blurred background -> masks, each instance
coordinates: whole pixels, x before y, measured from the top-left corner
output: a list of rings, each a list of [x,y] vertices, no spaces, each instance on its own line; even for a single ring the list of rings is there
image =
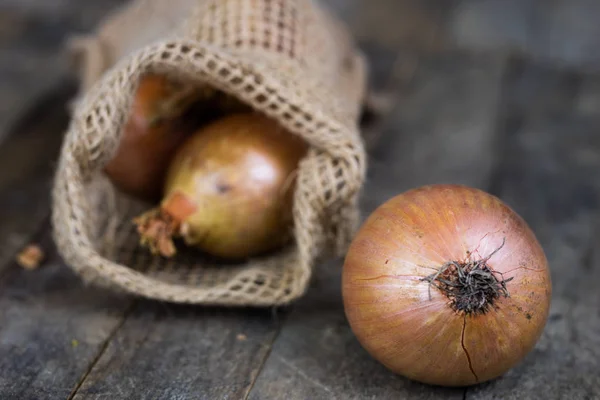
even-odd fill
[[[600,35],[600,2],[592,0],[322,0],[348,23],[358,39],[376,60],[374,67],[381,85],[398,51],[430,52],[451,49],[466,51],[512,52],[577,70],[593,71],[600,68],[600,53],[597,49]],[[63,51],[64,42],[72,34],[90,32],[107,13],[125,2],[121,0],[92,1],[88,0],[1,0],[0,8],[0,139],[20,112],[41,93],[56,84],[67,73],[67,63]]]

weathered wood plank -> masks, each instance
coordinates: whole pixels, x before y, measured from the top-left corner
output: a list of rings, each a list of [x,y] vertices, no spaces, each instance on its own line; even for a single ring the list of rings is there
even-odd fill
[[[493,150],[495,112],[504,63],[502,59],[482,59],[445,54],[421,59],[420,67],[404,93],[387,120],[380,148],[372,158],[363,204],[365,215],[391,196],[414,186],[436,182],[460,182],[486,188],[493,166],[490,160]],[[464,389],[431,388],[395,375],[371,358],[360,345],[348,326],[343,309],[340,286],[341,259],[330,264],[319,266],[315,283],[305,297],[299,301],[286,320],[261,373],[250,394],[250,399],[277,399],[284,393],[286,399],[351,399],[374,398],[381,399],[404,398],[423,399],[448,398],[462,399]]]
[[[6,137],[8,129],[19,115],[26,111],[34,99],[51,89],[57,81],[69,75],[69,66],[63,46],[66,38],[72,33],[90,31],[105,14],[125,0],[108,0],[100,2],[84,2],[76,0],[59,0],[50,2],[37,0],[5,0],[0,3],[0,141]]]
[[[356,341],[344,320],[339,289],[339,261],[321,267],[318,278],[307,297],[297,304],[269,357],[269,350],[279,328],[267,311],[209,311],[142,301],[125,322],[130,299],[96,289],[84,288],[52,252],[49,264],[38,271],[23,271],[9,263],[4,279],[0,278],[0,398],[66,398],[82,377],[87,377],[77,391],[77,398],[135,397],[242,398],[255,384],[249,398],[461,398],[463,391],[431,388],[394,376],[368,356]],[[600,121],[600,79],[529,65],[513,74],[504,104],[508,109],[503,117],[509,145],[505,148],[505,167],[493,189],[533,224],[550,257],[555,286],[553,307],[546,332],[534,352],[519,366],[499,380],[468,390],[467,398],[593,398],[599,391],[600,328],[596,283],[600,277],[596,233],[600,231],[598,221],[598,142],[593,132]],[[490,57],[440,54],[417,60],[421,63],[413,78],[399,81],[397,105],[385,121],[383,142],[372,158],[363,209],[367,212],[405,188],[445,180],[489,188],[489,177],[497,159],[489,156],[498,152],[492,134],[503,60]],[[509,42],[522,40],[535,57],[571,60],[573,65],[594,65],[594,29],[578,23],[577,12],[593,18],[594,6],[583,8],[585,1],[560,2],[541,14],[539,8],[548,2],[497,2],[495,11],[485,11],[492,17],[487,27],[485,18],[475,15],[475,21],[488,30],[481,48],[465,42],[462,49],[492,51],[503,48],[505,38],[485,38],[506,28]],[[372,58],[382,61],[375,65],[374,83],[385,90],[398,47],[414,50],[415,53],[440,50],[448,45],[446,36],[436,33],[451,2],[377,0],[372,2],[332,2],[347,19]],[[0,270],[46,216],[51,162],[45,159],[47,149],[58,149],[59,135],[24,135],[0,147],[0,209],[15,211],[22,216],[14,218],[0,210],[0,233],[16,233],[13,239],[0,242]],[[33,61],[34,50],[22,57],[12,45],[9,58],[20,61],[2,75],[23,83],[25,75],[17,73],[18,65],[41,65],[55,56],[46,50]],[[42,23],[49,10],[40,11],[35,23],[52,28],[56,22]],[[13,84],[9,95],[0,94],[0,102],[20,93]],[[23,28],[0,24],[11,35]],[[540,18],[532,29],[529,8]],[[461,33],[477,37],[477,30],[464,28]],[[17,165],[21,175],[12,174],[7,165]],[[40,127],[62,123],[42,119]],[[2,5],[47,3],[10,1]],[[51,79],[28,69],[28,76]],[[489,5],[493,0],[465,3]],[[259,370],[267,356],[266,367],[259,375]]]
[[[369,90],[366,101],[361,128],[368,152],[380,142],[382,117],[390,110],[395,85],[399,82],[409,79],[416,69],[419,54],[439,51],[449,46],[444,35],[446,24],[449,20],[455,2],[443,0],[376,0],[367,2],[360,0],[321,0],[320,3],[343,20],[368,58]]]
[[[583,69],[596,70],[600,67],[600,58],[596,50],[600,44],[600,27],[597,22],[600,17],[600,3],[594,0],[563,0],[550,2],[535,0],[461,0],[457,5],[447,27],[449,45],[473,51],[497,51],[501,49],[509,49],[536,59],[540,62],[549,63]]]
[[[49,214],[51,184],[55,161],[58,155],[64,131],[68,122],[66,104],[75,92],[75,86],[64,81],[57,88],[41,98],[29,112],[25,113],[12,129],[7,140],[0,147],[0,222],[0,238],[0,274],[9,259],[13,257],[18,249],[25,244]]]
[[[488,55],[473,55],[447,52],[434,54],[417,59],[415,72],[397,86],[396,107],[384,124],[381,142],[370,160],[371,167],[377,168],[377,175],[372,174],[373,179],[387,179],[390,183],[380,185],[376,198],[370,194],[363,199],[371,210],[382,200],[390,197],[407,188],[434,183],[462,183],[486,189],[496,161],[498,141],[495,135],[498,103],[505,62],[504,56]]]
[[[523,363],[513,369],[499,380],[468,390],[467,399],[497,399],[500,392],[503,399],[541,398],[548,399],[593,399],[600,395],[600,316],[598,309],[600,298],[597,284],[600,280],[600,265],[598,255],[598,237],[600,205],[600,137],[597,132],[600,121],[600,77],[587,77],[534,64],[519,62],[512,70],[512,77],[506,86],[504,135],[507,139],[503,165],[495,191],[529,222],[545,249],[551,268],[553,284],[553,299],[548,323],[541,339]]]
[[[126,309],[131,300],[94,289],[87,289],[62,263],[55,251],[50,235],[48,216],[50,204],[50,195],[54,166],[68,121],[67,104],[77,90],[73,82],[60,82],[56,89],[37,101],[36,105],[21,117],[0,149],[0,236],[4,239],[0,243],[0,398],[12,399],[66,398],[97,356],[107,339],[122,320]],[[16,251],[30,240],[34,240],[48,254],[39,270],[24,271],[12,261]]]
[[[49,259],[40,269],[32,271],[23,270],[12,262],[0,285],[0,399],[66,399],[102,349],[106,340],[121,322],[130,299],[83,286],[78,278],[67,269],[56,254],[48,232],[40,243],[49,253]]]
[[[142,301],[111,341],[107,349],[94,367],[77,393],[74,399],[102,399],[110,397],[145,399],[184,399],[240,399],[244,397],[263,364],[279,328],[278,321],[270,310],[229,310],[192,307]]]
[[[0,61],[0,219],[0,238],[0,273],[5,264],[27,240],[49,213],[49,198],[54,164],[69,117],[66,108],[76,89],[73,82],[67,81],[64,55],[60,50],[66,36],[74,30],[88,30],[104,15],[110,6],[114,6],[124,0],[111,0],[100,6],[84,6],[82,2],[67,0],[52,3],[52,7],[48,7],[46,2],[28,0],[24,1],[4,1],[0,6],[0,42],[2,46]]]

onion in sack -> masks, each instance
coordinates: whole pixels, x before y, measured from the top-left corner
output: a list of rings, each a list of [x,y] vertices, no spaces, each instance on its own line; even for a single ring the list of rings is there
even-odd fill
[[[293,221],[292,207],[296,170],[308,147],[304,140],[284,130],[276,121],[256,113],[240,113],[225,117],[198,130],[183,144],[174,157],[168,171],[163,199],[159,207],[143,214],[135,220],[141,237],[141,243],[155,253],[169,258],[177,252],[172,237],[182,237],[186,245],[196,247],[209,254],[226,259],[242,259],[271,250],[282,245],[290,238]]]
[[[125,193],[147,201],[157,201],[161,195],[166,170],[176,150],[183,143],[191,128],[181,116],[186,108],[201,94],[192,92],[181,85],[175,83],[160,75],[147,75],[141,78],[138,89],[135,94],[130,115],[123,129],[122,137],[115,155],[106,165],[104,171],[115,186]]]
[[[458,185],[433,185],[410,190],[385,202],[369,216],[353,240],[344,262],[342,290],[346,316],[359,342],[373,357],[395,373],[423,383],[447,386],[463,386],[483,382],[500,376],[519,362],[533,349],[546,323],[551,297],[551,279],[545,255],[534,234],[523,219],[496,197],[476,189]]]

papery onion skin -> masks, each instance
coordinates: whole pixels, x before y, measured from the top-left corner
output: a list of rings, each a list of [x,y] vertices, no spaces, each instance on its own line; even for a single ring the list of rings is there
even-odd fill
[[[361,344],[373,357],[395,373],[428,384],[446,386],[465,386],[479,383],[499,377],[519,362],[533,349],[543,330],[548,316],[552,290],[550,273],[545,255],[534,234],[523,219],[499,199],[480,190],[460,185],[431,185],[410,190],[385,202],[369,216],[357,233],[347,253],[343,268],[342,289],[345,313],[352,330]],[[485,257],[499,249],[487,262],[490,268],[504,275],[509,296],[496,299],[492,308],[482,314],[466,314],[453,309],[447,296],[424,279],[448,262]]]
[[[309,146],[303,139],[285,130],[274,120],[258,113],[251,112],[231,115],[210,124],[197,131],[179,149],[168,170],[163,199],[161,203],[159,220],[165,221],[169,220],[175,236],[181,236],[187,245],[195,247],[215,256],[227,259],[242,259],[258,255],[281,246],[290,239],[293,225],[293,205],[296,172],[300,161],[306,154]],[[148,227],[157,218],[150,215],[150,224],[147,218],[138,218],[138,225],[144,241],[164,256],[173,256],[175,249],[163,241],[147,237]]]
[[[158,201],[161,195],[167,168],[177,148],[182,144],[190,130],[179,117],[178,110],[167,110],[167,102],[181,91],[181,87],[170,81],[165,77],[160,75],[146,75],[140,79],[138,89],[135,94],[129,118],[124,126],[122,136],[116,153],[103,169],[115,186],[125,193],[145,201]]]

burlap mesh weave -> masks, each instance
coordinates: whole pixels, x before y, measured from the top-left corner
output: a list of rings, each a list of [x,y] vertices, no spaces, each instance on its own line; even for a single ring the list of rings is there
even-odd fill
[[[104,49],[86,60],[82,67],[82,88],[62,148],[53,191],[53,225],[55,241],[65,261],[87,281],[107,285],[138,295],[167,301],[219,305],[269,306],[289,303],[303,294],[307,288],[315,264],[324,257],[343,254],[358,224],[357,198],[364,179],[366,157],[358,129],[358,116],[365,89],[365,67],[363,59],[343,26],[320,6],[310,0],[134,0],[103,23],[96,35],[76,44],[81,49],[87,46]],[[152,257],[147,250],[140,247],[132,218],[149,207],[117,192],[101,171],[115,153],[140,77],[149,72],[163,74],[199,87],[208,86],[232,95],[259,111],[275,119],[292,133],[303,137],[312,147],[299,165],[294,203],[294,243],[279,252],[236,265],[214,264],[211,260],[184,250],[172,260]]]

